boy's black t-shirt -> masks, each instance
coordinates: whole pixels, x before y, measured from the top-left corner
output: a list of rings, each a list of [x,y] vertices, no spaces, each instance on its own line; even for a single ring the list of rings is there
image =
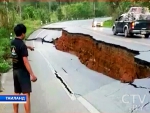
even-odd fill
[[[23,41],[24,40],[22,40],[18,38],[14,38],[16,39],[12,40],[11,45],[11,52],[13,65],[13,69],[26,69],[26,68],[23,61],[23,57],[27,57],[28,55],[27,47]]]

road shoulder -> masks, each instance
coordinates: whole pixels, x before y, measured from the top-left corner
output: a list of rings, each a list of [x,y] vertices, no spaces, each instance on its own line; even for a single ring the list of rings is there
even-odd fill
[[[12,69],[6,73],[3,73],[1,79],[2,86],[4,89],[4,91],[0,93],[1,95],[6,94],[13,94],[13,82]],[[12,104],[3,104],[5,103],[2,104],[1,102],[0,107],[0,113],[10,113],[14,110],[12,108]]]

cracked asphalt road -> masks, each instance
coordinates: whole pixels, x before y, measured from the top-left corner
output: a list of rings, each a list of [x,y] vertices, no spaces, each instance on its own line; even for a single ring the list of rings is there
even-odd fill
[[[32,34],[28,39],[38,38],[38,40],[27,41],[27,45],[35,46],[35,51],[29,51],[29,57],[32,68],[38,78],[37,83],[33,83],[32,103],[33,107],[32,109],[32,113],[69,113],[116,113],[150,113],[150,95],[149,91],[150,86],[150,82],[149,78],[137,80],[131,85],[121,83],[100,73],[98,73],[87,68],[82,64],[80,62],[76,56],[56,50],[53,44],[49,43],[42,43],[40,38],[37,37],[45,38],[46,41],[52,41],[52,38],[56,38],[61,36],[61,31],[44,29],[39,29]],[[125,39],[121,36],[114,37],[111,33],[111,29],[103,28],[94,29],[90,27],[92,20],[82,20],[80,21],[73,21],[58,23],[50,25],[44,26],[47,27],[64,28],[76,32],[83,32],[91,34],[96,36],[101,40],[108,40],[112,42],[117,43],[124,44],[128,46],[141,51],[145,51],[149,50],[149,46],[150,39],[134,39],[136,38]],[[5,85],[9,93],[12,93],[12,80],[11,76],[8,76]],[[139,95],[134,97],[134,103],[133,100],[132,95]],[[5,107],[11,109],[10,104]],[[19,110],[23,112],[23,107]],[[102,21],[105,19],[99,19]],[[139,86],[141,88],[135,88]],[[142,103],[140,102],[142,98]],[[10,110],[7,112],[10,113]]]

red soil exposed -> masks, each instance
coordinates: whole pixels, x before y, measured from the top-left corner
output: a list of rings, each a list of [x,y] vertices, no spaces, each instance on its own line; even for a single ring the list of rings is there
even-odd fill
[[[138,78],[138,79],[147,77],[150,72],[150,69],[136,63],[134,59],[134,57],[136,54],[123,48],[101,42],[95,41],[92,38],[92,37],[80,34],[72,34],[67,32],[63,30],[62,35],[61,37],[56,40],[55,39],[55,43],[56,49],[66,52],[68,52],[77,56],[78,56],[79,60],[89,68],[96,71],[104,74],[108,76],[121,81],[122,82],[126,83],[128,82],[129,83],[134,81],[134,79]]]

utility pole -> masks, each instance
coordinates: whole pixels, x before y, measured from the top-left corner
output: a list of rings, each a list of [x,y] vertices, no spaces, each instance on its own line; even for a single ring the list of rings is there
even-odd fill
[[[51,10],[51,1],[48,1],[49,5],[49,13]]]
[[[94,1],[93,7],[94,11],[94,19],[95,17],[95,0]]]
[[[4,1],[5,7],[7,15],[7,20],[9,24],[9,20],[8,7],[8,2],[5,0]]]
[[[9,22],[9,17],[8,6],[7,7],[7,12],[8,24]],[[8,4],[7,3],[7,5],[8,5]]]
[[[93,0],[93,23],[95,20],[95,0]]]
[[[19,11],[20,19],[22,19],[22,15],[21,6],[21,0],[18,0],[19,4]]]

